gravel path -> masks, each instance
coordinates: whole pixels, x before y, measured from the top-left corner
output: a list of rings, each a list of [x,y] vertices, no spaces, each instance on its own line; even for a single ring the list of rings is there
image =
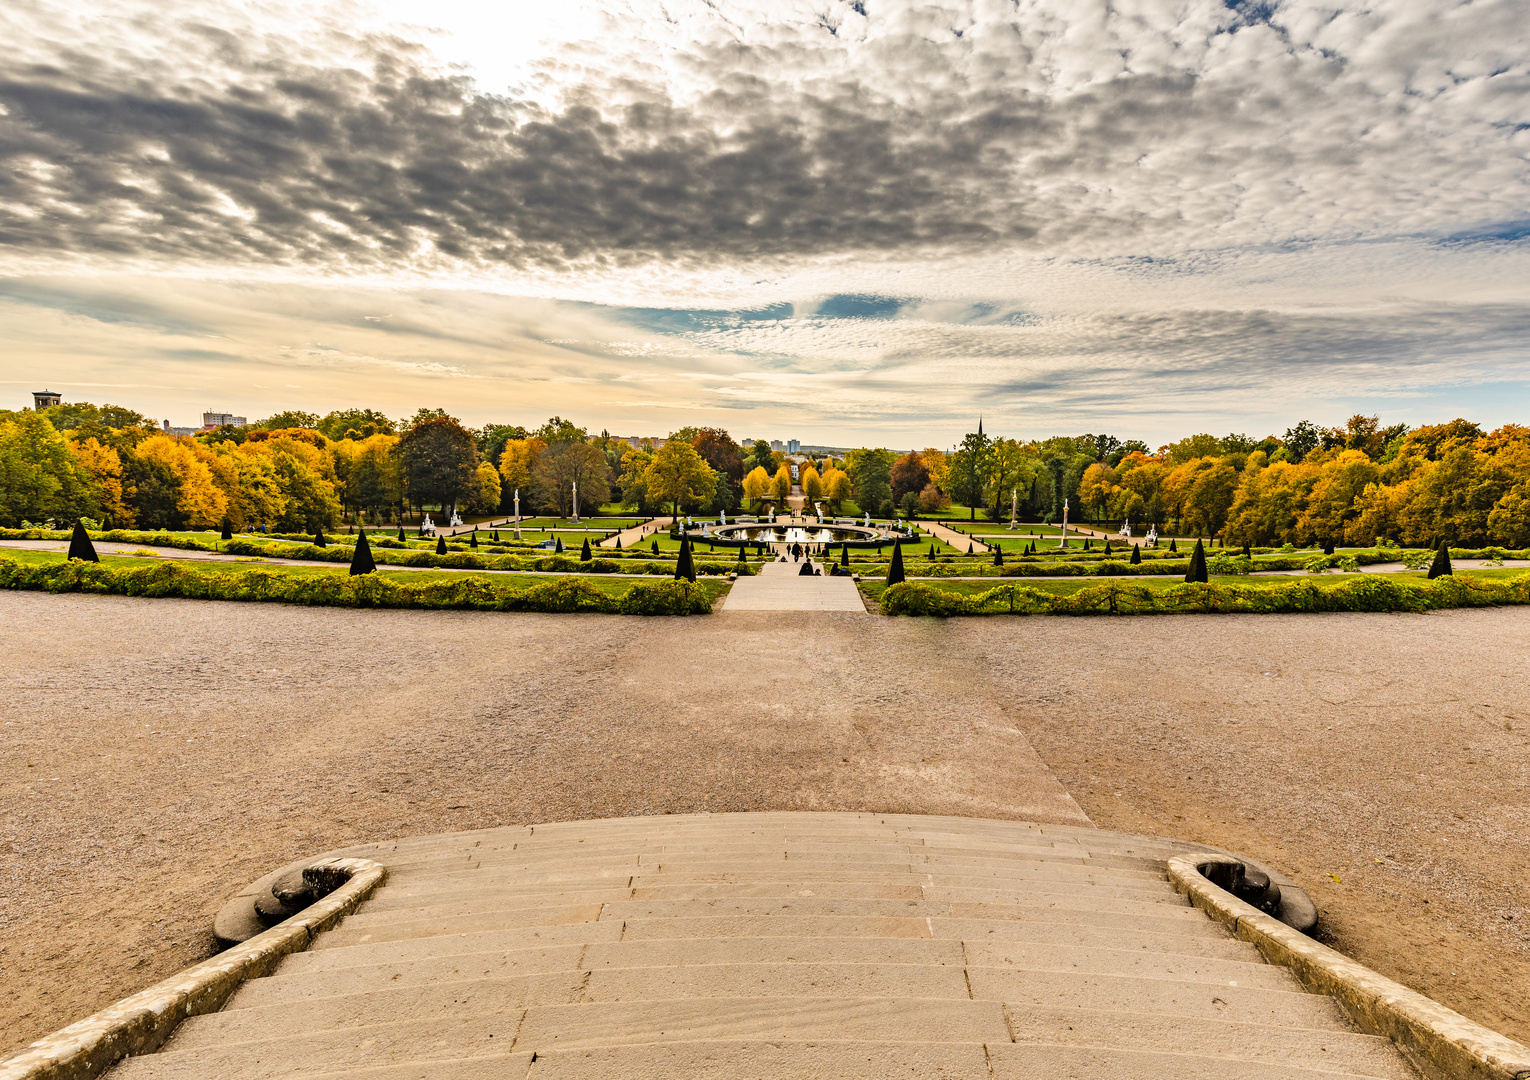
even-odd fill
[[[8,656],[0,721],[0,1052],[12,1049],[209,954],[211,914],[240,886],[294,857],[361,840],[522,822],[651,813],[771,809],[861,809],[1058,821],[1175,835],[1248,852],[1290,871],[1319,901],[1337,946],[1511,1036],[1530,1038],[1523,987],[1529,984],[1530,710],[1523,706],[1530,610],[1512,609],[1431,614],[931,621],[830,613],[736,614],[680,620],[347,610],[0,592],[0,645]]]

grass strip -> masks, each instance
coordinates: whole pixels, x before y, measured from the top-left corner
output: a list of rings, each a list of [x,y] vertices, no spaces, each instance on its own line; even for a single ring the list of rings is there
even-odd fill
[[[299,604],[313,606],[647,615],[694,615],[710,613],[715,598],[727,590],[725,582],[637,581],[619,591],[579,577],[556,577],[529,584],[523,580],[466,576],[421,581],[397,579],[380,574],[289,573],[278,567],[245,569],[170,561],[124,565],[59,560],[45,563],[0,556],[0,588],[113,595]]]
[[[1181,583],[1155,588],[1133,582],[1111,581],[1065,589],[1006,584],[980,591],[952,589],[921,582],[907,582],[879,589],[862,585],[867,594],[880,601],[882,614],[944,617],[998,614],[1037,615],[1139,615],[1181,613],[1416,612],[1449,608],[1530,604],[1530,572],[1507,577],[1486,577],[1464,574],[1428,580],[1401,580],[1395,575],[1358,575],[1333,582],[1309,578],[1253,583]]]

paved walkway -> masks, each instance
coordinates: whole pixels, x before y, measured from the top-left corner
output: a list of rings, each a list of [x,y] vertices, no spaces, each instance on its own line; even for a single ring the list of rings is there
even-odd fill
[[[622,531],[615,536],[601,542],[599,547],[616,548],[619,540],[621,549],[627,549],[658,532],[667,530],[674,520],[672,517],[656,517],[640,524],[633,528]]]
[[[222,1011],[187,1019],[159,1052],[124,1061],[112,1080],[249,1080],[306,1076],[407,1080],[643,1080],[672,1077],[877,1080],[892,1076],[968,1080],[1173,1077],[1179,1080],[1409,1078],[1414,1075],[1389,1040],[1354,1033],[1331,998],[1312,994],[1182,899],[1165,879],[1164,864],[1181,844],[1099,830],[992,820],[870,814],[770,813],[658,817],[552,824],[415,838],[347,849],[386,865],[388,880],[358,912],[235,993]]]
[[[969,536],[965,535],[937,522],[936,521],[918,522],[918,525],[937,539],[953,546],[962,552],[966,552],[970,543],[974,553],[985,553],[990,550],[989,546]]]
[[[800,563],[763,563],[756,576],[738,578],[731,588],[722,608],[724,612],[754,610],[783,611],[848,611],[865,612],[865,606],[855,582],[849,577],[829,577],[825,566],[825,576],[800,576]]]

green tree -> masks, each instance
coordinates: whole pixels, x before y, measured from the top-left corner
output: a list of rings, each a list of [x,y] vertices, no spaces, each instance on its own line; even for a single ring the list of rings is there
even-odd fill
[[[89,476],[79,465],[62,434],[40,414],[32,411],[13,413],[14,418],[0,423],[0,523],[10,526],[19,525],[21,521],[70,520],[83,516],[98,517],[99,513]]]
[[[395,430],[394,422],[383,413],[368,409],[353,408],[330,412],[313,426],[333,442],[345,439],[362,440],[378,434],[393,434]]]
[[[417,506],[438,505],[444,517],[469,495],[476,478],[478,455],[472,434],[451,418],[437,417],[415,425],[398,441],[397,450],[409,498]]]
[[[892,466],[897,456],[887,449],[861,449],[851,450],[846,456],[844,470],[849,477],[854,491],[854,499],[863,510],[876,513],[884,501],[890,501],[892,492],[890,479]]]
[[[265,430],[272,431],[291,428],[317,429],[320,419],[317,414],[298,410],[289,410],[275,414],[253,426]]]
[[[975,521],[976,507],[984,502],[985,484],[989,467],[990,438],[982,432],[980,424],[979,430],[965,435],[956,450],[949,456],[946,471],[948,490],[956,501],[971,508],[971,519]]]
[[[756,440],[750,448],[746,459],[743,464],[746,469],[750,471],[756,468],[761,468],[768,474],[773,474],[778,466],[768,442],[761,440]]]
[[[533,494],[539,506],[560,516],[567,516],[572,512],[573,488],[577,483],[581,513],[595,512],[610,498],[608,465],[604,451],[584,441],[550,442],[531,468]]]

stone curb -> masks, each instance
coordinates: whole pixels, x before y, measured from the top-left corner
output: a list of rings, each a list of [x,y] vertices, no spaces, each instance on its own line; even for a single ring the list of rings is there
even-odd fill
[[[387,875],[383,865],[366,859],[333,859],[316,864],[350,871],[350,879],[336,891],[269,930],[38,1041],[0,1064],[0,1080],[80,1080],[101,1075],[124,1057],[151,1052],[159,1047],[185,1017],[216,1011],[245,979],[267,975],[284,956],[305,949],[317,933],[331,927],[371,894]]]
[[[1253,943],[1269,962],[1288,968],[1308,990],[1333,997],[1362,1031],[1391,1039],[1429,1080],[1530,1080],[1530,1048],[1489,1029],[1315,941],[1219,888],[1202,874],[1202,866],[1238,861],[1227,856],[1185,854],[1169,859],[1167,873],[1175,888],[1211,917],[1229,928],[1237,938]]]

